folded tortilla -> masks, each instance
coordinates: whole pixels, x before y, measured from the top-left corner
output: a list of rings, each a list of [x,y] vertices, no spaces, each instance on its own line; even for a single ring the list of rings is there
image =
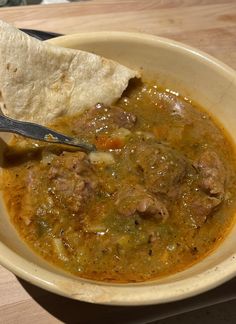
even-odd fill
[[[42,124],[47,124],[56,117],[68,114],[72,114],[82,112],[86,109],[93,106],[97,103],[102,103],[106,105],[112,104],[120,97],[127,86],[130,79],[139,76],[137,72],[117,63],[94,54],[78,50],[68,49],[51,45],[30,37],[7,23],[0,21],[0,96],[1,106],[3,113],[10,117],[20,120],[32,121]]]

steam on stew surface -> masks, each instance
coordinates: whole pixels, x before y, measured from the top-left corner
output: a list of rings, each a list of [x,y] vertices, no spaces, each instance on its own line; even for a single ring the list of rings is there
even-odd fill
[[[133,88],[126,92],[114,107],[105,107],[101,103],[81,115],[59,118],[50,126],[59,131],[95,144],[99,151],[88,155],[82,152],[63,151],[63,147],[39,143],[15,137],[5,156],[5,166],[3,174],[4,196],[12,220],[24,240],[36,251],[50,262],[78,276],[97,280],[119,282],[137,282],[156,278],[183,270],[208,254],[224,238],[232,223],[235,210],[236,190],[235,182],[236,176],[234,147],[223,131],[205,112],[186,100],[168,90],[163,90],[154,84],[136,84]]]

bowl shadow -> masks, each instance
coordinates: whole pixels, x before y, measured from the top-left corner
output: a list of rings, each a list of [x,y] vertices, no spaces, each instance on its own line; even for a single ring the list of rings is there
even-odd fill
[[[201,308],[215,304],[231,300],[236,298],[236,277],[223,285],[210,291],[191,298],[176,302],[158,305],[142,306],[113,306],[92,304],[78,301],[63,297],[47,291],[33,285],[21,279],[17,278],[19,282],[22,286],[33,299],[50,314],[59,320],[65,323],[91,324],[98,323],[109,324],[107,323],[118,324],[146,323],[154,321]]]

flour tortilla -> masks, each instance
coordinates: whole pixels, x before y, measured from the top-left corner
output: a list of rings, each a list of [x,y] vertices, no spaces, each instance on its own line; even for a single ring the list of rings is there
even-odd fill
[[[68,49],[51,45],[32,38],[7,23],[0,21],[0,100],[2,103],[1,107],[4,114],[14,119],[36,122],[42,124],[47,124],[55,118],[59,116],[83,112],[84,110],[93,106],[98,102],[106,105],[110,105],[120,98],[123,92],[126,88],[130,79],[139,76],[137,72],[130,69],[117,63],[94,54],[78,50]]]

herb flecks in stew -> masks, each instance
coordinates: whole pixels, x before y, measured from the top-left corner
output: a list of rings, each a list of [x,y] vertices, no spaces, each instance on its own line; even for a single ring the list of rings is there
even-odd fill
[[[65,151],[60,146],[42,144],[16,137],[5,155],[4,184],[4,195],[12,220],[20,234],[31,247],[49,261],[70,272],[81,277],[105,281],[124,282],[134,282],[152,279],[180,271],[196,262],[212,251],[225,236],[233,221],[236,197],[235,180],[236,171],[233,146],[225,134],[203,110],[169,91],[163,91],[155,85],[138,85],[124,95],[115,107],[105,107],[100,103],[82,115],[59,118],[51,125],[54,129],[95,144],[99,150],[89,154]]]

